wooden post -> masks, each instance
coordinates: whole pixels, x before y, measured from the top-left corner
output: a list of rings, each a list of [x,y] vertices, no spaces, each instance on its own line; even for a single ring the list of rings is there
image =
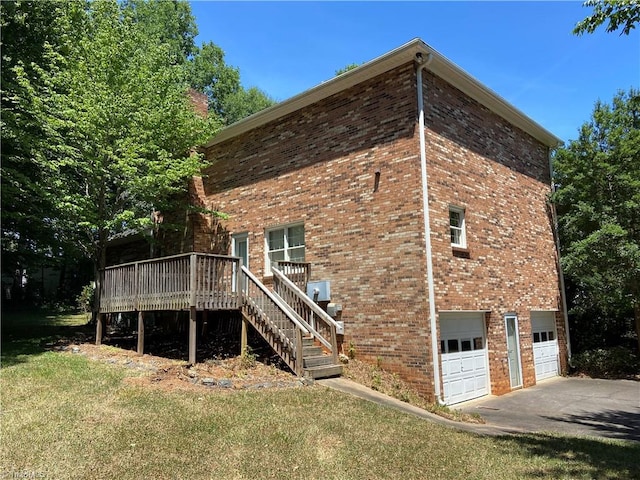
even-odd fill
[[[297,376],[303,376],[304,372],[303,361],[303,345],[302,330],[296,326],[296,371]]]
[[[247,328],[248,330],[247,320],[243,315],[242,319],[241,332],[241,356],[245,356],[247,352],[248,341],[247,336]]]
[[[144,351],[144,315],[142,311],[138,311],[138,328],[137,351],[138,354],[143,355]]]
[[[100,313],[97,314],[96,323],[96,339],[95,344],[97,345],[101,345],[103,336],[104,322],[104,315],[106,314]]]
[[[331,346],[332,344],[332,357],[334,365],[338,363],[337,341],[337,337],[336,328],[334,324],[330,324]]]
[[[189,329],[189,364],[194,365],[196,362],[196,310],[195,306],[190,306]]]
[[[203,319],[201,332],[201,336],[203,337],[207,335],[208,331],[209,310],[204,310],[203,313]]]

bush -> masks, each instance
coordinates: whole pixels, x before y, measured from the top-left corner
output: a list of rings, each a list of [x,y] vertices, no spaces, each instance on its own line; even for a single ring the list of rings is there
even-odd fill
[[[92,284],[84,286],[80,294],[76,299],[78,307],[82,313],[90,314],[92,311],[94,301],[95,289]]]
[[[640,372],[640,362],[637,356],[627,348],[618,346],[608,349],[598,349],[590,350],[577,354],[573,358],[573,363],[578,372],[594,377],[605,378],[617,378],[638,375]]]

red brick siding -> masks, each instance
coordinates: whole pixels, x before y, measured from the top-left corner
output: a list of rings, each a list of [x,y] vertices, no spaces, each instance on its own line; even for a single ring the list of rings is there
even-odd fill
[[[547,205],[550,183],[547,150],[545,146],[432,74],[424,76],[425,112],[434,273],[436,288],[436,305],[438,310],[489,310],[487,321],[489,358],[492,393],[499,394],[510,391],[504,313],[515,313],[518,317],[523,383],[525,387],[535,384],[530,315],[531,310],[561,309],[554,238]],[[468,255],[454,255],[450,242],[449,205],[465,208]]]
[[[383,367],[396,371],[415,384],[427,397],[433,391],[430,361],[425,279],[426,279],[421,206],[421,191],[416,130],[416,104],[413,65],[401,67],[209,150],[206,157],[217,161],[205,174],[204,189],[208,205],[230,214],[230,220],[224,223],[230,232],[249,232],[250,269],[261,276],[264,270],[264,228],[296,222],[305,223],[306,260],[312,263],[312,278],[331,280],[332,301],[343,304],[342,318],[345,322],[346,345],[353,340],[359,358],[382,359]],[[380,171],[379,188],[374,192],[375,171]]]
[[[342,318],[345,322],[345,346],[352,340],[359,358],[381,361],[384,368],[397,372],[428,397],[433,396],[433,374],[430,349],[418,131],[414,66],[410,63],[209,149],[205,155],[215,163],[204,172],[203,183],[195,187],[207,207],[228,213],[229,220],[218,223],[219,241],[235,233],[248,232],[251,271],[261,276],[264,271],[264,228],[299,222],[305,223],[306,260],[312,263],[312,280],[331,280],[332,301],[343,304]],[[518,313],[525,386],[534,382],[529,310],[559,308],[555,253],[545,202],[549,182],[545,147],[433,75],[424,75],[432,232],[437,310],[490,310],[487,322],[492,391],[499,394],[510,390],[503,313]],[[448,212],[450,203],[465,208],[470,259],[454,257],[450,246]],[[210,239],[196,233],[195,247],[210,245]],[[374,192],[375,171],[380,171],[379,188]]]

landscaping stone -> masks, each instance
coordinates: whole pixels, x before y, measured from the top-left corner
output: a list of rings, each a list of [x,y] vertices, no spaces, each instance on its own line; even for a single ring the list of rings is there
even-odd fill
[[[217,382],[217,385],[222,388],[231,388],[233,387],[233,383],[231,380],[227,379],[222,379]]]
[[[213,378],[203,378],[201,381],[202,384],[206,386],[215,386],[216,384],[216,380]]]

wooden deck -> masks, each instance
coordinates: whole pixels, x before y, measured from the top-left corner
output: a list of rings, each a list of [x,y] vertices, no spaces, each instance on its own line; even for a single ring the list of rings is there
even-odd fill
[[[187,310],[191,308],[198,310],[237,310],[240,306],[239,284],[240,258],[198,253],[191,253],[108,267],[104,270],[101,281],[100,313],[138,312],[168,310]]]
[[[243,317],[241,337],[242,348],[245,352],[248,325],[253,326],[297,375],[309,375],[315,378],[340,373],[342,369],[337,360],[336,322],[306,296],[305,292],[310,273],[310,264],[283,262],[274,272],[275,291],[270,290],[243,266],[240,258],[199,253],[186,254],[118,265],[106,268],[101,274],[99,313],[96,334],[96,343],[101,344],[106,314],[125,312],[138,312],[138,353],[144,352],[144,312],[170,310],[189,310],[189,363],[196,363],[196,311],[239,310]],[[318,344],[315,348],[309,342]]]

